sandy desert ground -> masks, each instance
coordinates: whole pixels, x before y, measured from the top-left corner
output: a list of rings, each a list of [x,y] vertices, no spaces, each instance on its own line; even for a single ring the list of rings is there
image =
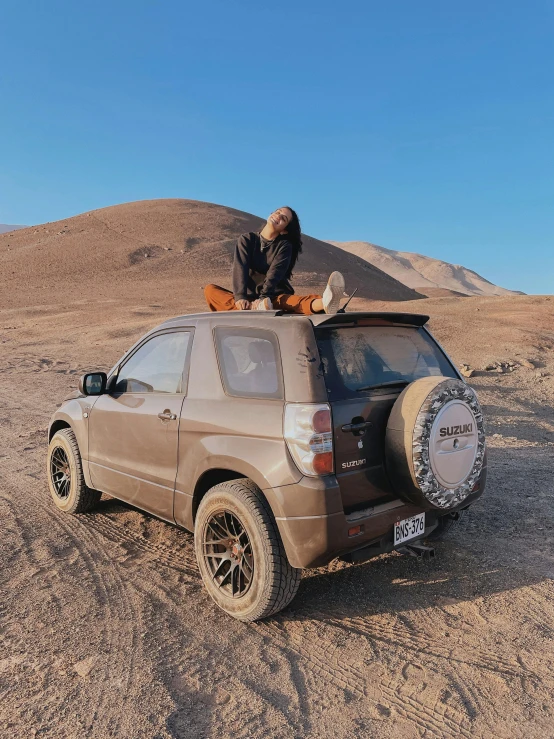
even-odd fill
[[[50,502],[45,480],[46,428],[50,414],[86,369],[108,369],[139,335],[169,316],[202,308],[198,279],[183,278],[183,292],[167,291],[163,275],[141,282],[140,291],[122,287],[107,294],[85,282],[38,291],[38,285],[3,286],[0,314],[0,584],[0,736],[14,737],[162,739],[168,737],[327,737],[331,738],[492,737],[554,737],[554,481],[554,297],[437,298],[400,303],[354,302],[354,308],[405,309],[430,314],[433,331],[457,363],[467,362],[478,371],[471,380],[485,409],[489,442],[488,492],[438,548],[435,559],[425,563],[395,554],[355,566],[338,563],[305,573],[297,598],[286,611],[264,622],[246,626],[218,612],[204,591],[195,564],[191,535],[106,497],[92,514],[72,517],[58,512]],[[496,361],[518,363],[512,372],[484,371],[483,366]],[[518,364],[529,358],[535,369]]]

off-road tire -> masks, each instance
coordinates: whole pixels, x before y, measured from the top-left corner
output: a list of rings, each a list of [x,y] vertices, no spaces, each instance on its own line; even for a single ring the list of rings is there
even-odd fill
[[[234,618],[246,622],[252,622],[271,616],[286,607],[296,595],[301,579],[301,570],[293,567],[289,563],[272,512],[260,489],[249,479],[241,478],[216,485],[207,492],[200,503],[195,520],[195,549],[198,565],[207,591],[219,607]],[[204,555],[205,547],[204,538],[208,529],[208,522],[213,520],[213,515],[219,515],[221,511],[227,511],[237,518],[245,530],[252,545],[253,563],[253,574],[247,591],[238,597],[233,598],[216,582]]]
[[[50,493],[55,504],[62,511],[73,514],[88,512],[98,503],[101,497],[101,492],[87,487],[83,473],[81,457],[76,437],[72,429],[64,428],[54,434],[49,444],[47,458],[47,476]],[[51,471],[51,461],[56,449],[62,449],[67,459],[70,473],[70,479],[67,497],[60,497],[53,481]]]

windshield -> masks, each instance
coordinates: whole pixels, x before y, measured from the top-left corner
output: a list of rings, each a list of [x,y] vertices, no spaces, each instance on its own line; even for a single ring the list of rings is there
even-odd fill
[[[322,362],[329,399],[336,400],[358,396],[364,392],[371,392],[375,385],[385,385],[381,391],[401,390],[402,386],[422,377],[437,375],[457,377],[456,372],[442,351],[426,331],[420,328],[385,326],[324,328],[316,330],[316,337]]]

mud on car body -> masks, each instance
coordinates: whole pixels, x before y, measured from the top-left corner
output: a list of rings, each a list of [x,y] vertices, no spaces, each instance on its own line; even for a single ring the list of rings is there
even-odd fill
[[[194,532],[197,562],[207,590],[218,605],[236,618],[251,622],[284,608],[297,592],[302,568],[320,567],[337,557],[358,562],[398,548],[412,553],[431,552],[421,542],[442,534],[483,492],[487,473],[482,415],[476,395],[464,381],[425,326],[427,316],[397,313],[350,313],[306,316],[236,311],[182,316],[165,322],[140,339],[108,373],[94,372],[82,376],[79,390],[59,407],[50,424],[47,474],[53,500],[60,509],[74,513],[89,511],[104,492]]]

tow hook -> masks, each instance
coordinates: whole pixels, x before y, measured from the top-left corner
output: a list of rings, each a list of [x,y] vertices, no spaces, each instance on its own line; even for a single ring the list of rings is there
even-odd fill
[[[407,544],[395,550],[401,554],[424,559],[429,559],[435,556],[435,551],[434,547],[430,547],[419,543],[415,543],[411,544]]]

